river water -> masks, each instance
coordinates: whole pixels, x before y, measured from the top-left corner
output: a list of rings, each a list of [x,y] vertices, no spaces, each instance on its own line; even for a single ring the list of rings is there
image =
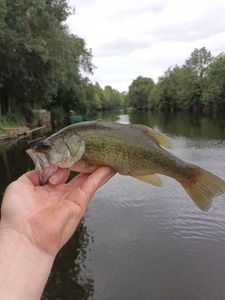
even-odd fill
[[[118,300],[125,299],[134,300],[138,299],[147,300],[221,300],[225,299],[225,195],[216,198],[213,203],[212,208],[206,213],[201,212],[193,203],[179,184],[169,177],[163,177],[164,186],[160,188],[155,187],[125,176],[117,175],[96,193],[79,228],[70,241],[60,252],[56,260],[42,299],[62,300],[73,299]],[[177,114],[169,114],[146,112],[115,113],[105,114],[96,117],[114,120],[123,123],[140,123],[145,124],[163,132],[171,138],[173,146],[172,152],[184,160],[197,164],[225,179],[225,118],[220,117],[210,118],[195,116],[181,113]],[[23,141],[15,145],[9,145],[0,148],[0,191],[2,195],[7,184],[32,167],[32,163],[23,151],[28,148],[27,142]]]

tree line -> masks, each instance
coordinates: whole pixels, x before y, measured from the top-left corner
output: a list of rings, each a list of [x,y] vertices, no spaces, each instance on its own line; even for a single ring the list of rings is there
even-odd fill
[[[33,109],[45,108],[50,110],[66,112],[70,110],[80,113],[92,113],[97,110],[107,110],[129,106],[139,109],[184,110],[225,110],[225,54],[223,53],[215,57],[204,47],[200,49],[195,49],[182,66],[169,67],[156,83],[150,78],[140,76],[134,80],[129,87],[127,94],[118,91],[110,86],[102,87],[97,83],[92,83],[87,76],[92,73],[95,67],[92,62],[92,51],[88,49],[84,39],[70,32],[65,22],[70,15],[74,13],[68,5],[68,0],[0,0],[0,115],[6,115],[11,112],[18,112],[28,120]]]
[[[169,110],[173,111],[178,110],[201,111],[225,111],[225,54],[222,53],[215,57],[204,47],[203,48],[194,50],[182,66],[176,65],[168,68],[162,76],[161,76],[156,84],[152,79],[140,76],[131,83],[127,96],[130,105],[138,109],[148,109]]]
[[[61,109],[66,112],[71,109],[80,112],[88,113],[97,109],[110,109],[124,105],[124,94],[120,93],[116,90],[109,86],[102,89],[98,83],[94,84],[87,77],[81,74],[89,74],[93,72],[92,55],[91,49],[87,48],[85,40],[78,36],[70,33],[65,23],[67,18],[74,13],[69,6],[67,0],[0,0],[0,115],[4,115],[12,112],[18,112],[28,117],[34,108]]]

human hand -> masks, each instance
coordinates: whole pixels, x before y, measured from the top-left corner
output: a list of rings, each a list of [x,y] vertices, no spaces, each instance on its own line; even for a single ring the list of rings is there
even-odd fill
[[[2,206],[2,217],[0,225],[0,231],[10,230],[23,235],[28,239],[28,241],[40,250],[49,254],[55,256],[62,246],[67,242],[74,232],[85,212],[88,204],[91,198],[97,189],[109,180],[115,173],[110,167],[100,167],[91,174],[79,174],[68,183],[65,182],[69,174],[69,170],[59,169],[54,175],[54,180],[50,179],[48,184],[41,186],[39,184],[39,171],[35,170],[28,172],[9,185],[5,193]]]

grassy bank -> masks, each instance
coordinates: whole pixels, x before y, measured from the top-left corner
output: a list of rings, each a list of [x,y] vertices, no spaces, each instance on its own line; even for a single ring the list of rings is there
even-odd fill
[[[19,115],[15,114],[8,114],[8,115],[0,117],[0,134],[3,134],[8,132],[8,131],[18,127],[21,126],[21,123]]]

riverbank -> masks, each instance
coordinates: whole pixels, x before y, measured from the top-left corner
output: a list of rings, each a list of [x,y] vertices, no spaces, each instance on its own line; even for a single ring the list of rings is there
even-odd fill
[[[32,133],[46,129],[46,127],[45,125],[34,128],[31,128],[27,126],[20,126],[13,128],[2,128],[2,132],[0,132],[0,142],[6,142],[15,139],[26,138],[33,134]]]
[[[0,137],[0,141],[3,140],[7,140],[16,138],[23,135],[26,135],[29,130],[30,129],[26,126],[18,126],[13,128],[11,127],[3,127],[1,128]]]
[[[1,116],[0,119],[0,142],[6,142],[10,140],[14,140],[28,137],[32,136],[33,133],[40,131],[47,131],[51,130],[51,113],[48,111],[44,109],[40,109],[38,110],[32,110],[31,115],[29,119],[29,123],[23,116],[13,113],[15,114],[9,114],[5,116]]]

